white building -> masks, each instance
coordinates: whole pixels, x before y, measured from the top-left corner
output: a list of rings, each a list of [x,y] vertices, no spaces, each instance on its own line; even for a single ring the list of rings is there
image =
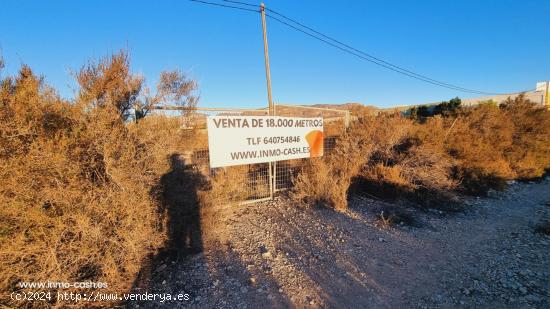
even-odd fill
[[[524,92],[525,98],[535,103],[543,105],[550,105],[550,99],[548,96],[550,82],[538,82],[535,89],[531,91]],[[470,106],[478,104],[481,101],[485,101],[492,100],[498,104],[503,102],[508,98],[514,99],[514,98],[521,94],[519,93],[512,93],[514,94],[509,94],[489,96],[467,99],[462,99],[462,106]]]

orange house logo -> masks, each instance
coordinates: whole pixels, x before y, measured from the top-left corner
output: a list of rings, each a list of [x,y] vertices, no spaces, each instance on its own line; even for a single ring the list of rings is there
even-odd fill
[[[324,139],[323,132],[319,130],[315,130],[308,132],[305,138],[309,145],[310,149],[310,157],[319,157],[323,155],[324,143]]]

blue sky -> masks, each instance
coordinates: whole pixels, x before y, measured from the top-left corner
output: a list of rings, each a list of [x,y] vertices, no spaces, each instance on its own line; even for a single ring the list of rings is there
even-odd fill
[[[2,1],[0,11],[0,45],[6,65],[4,75],[15,73],[22,62],[28,64],[66,97],[71,97],[76,86],[70,72],[76,70],[87,61],[129,47],[133,71],[146,77],[148,84],[154,85],[160,72],[164,70],[181,69],[200,83],[201,106],[232,107],[264,107],[267,103],[260,15],[256,13],[220,8],[184,1]],[[340,1],[266,1],[266,6],[382,59],[435,79],[465,87],[491,92],[509,92],[534,88],[536,81],[550,80],[550,0],[482,0]],[[470,97],[476,96],[431,85],[406,77],[351,56],[268,19],[268,30],[274,102],[296,104],[359,102],[383,107],[445,100],[455,96]]]

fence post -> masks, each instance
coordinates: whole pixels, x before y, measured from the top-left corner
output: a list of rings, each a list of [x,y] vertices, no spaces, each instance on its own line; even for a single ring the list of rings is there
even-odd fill
[[[344,125],[346,130],[349,128],[350,120],[350,111],[348,110],[345,111]]]
[[[546,83],[546,88],[544,94],[545,99],[543,104],[547,106],[547,108],[550,108],[550,102],[549,95],[550,87],[550,83],[548,80]]]

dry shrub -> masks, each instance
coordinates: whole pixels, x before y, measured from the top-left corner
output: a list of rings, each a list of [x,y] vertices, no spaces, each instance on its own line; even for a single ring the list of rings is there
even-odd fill
[[[373,126],[375,117],[368,114],[363,117],[359,118],[343,136],[336,141],[336,148],[323,158],[317,158],[308,161],[304,167],[293,180],[293,188],[291,194],[292,198],[299,201],[308,206],[315,206],[322,205],[332,207],[339,210],[347,209],[347,200],[348,190],[354,177],[359,173],[364,163],[368,161],[373,151],[373,141],[369,138],[378,127]]]
[[[216,169],[213,174],[209,179],[209,187],[199,193],[201,204],[208,208],[216,208],[221,206],[238,202],[245,200],[249,194],[247,187],[249,183],[247,178],[248,170],[248,165],[241,165],[243,166],[238,166]]]
[[[431,194],[436,197],[435,193],[441,193],[449,189],[454,187],[455,183],[449,176],[449,169],[439,170],[434,170],[434,174],[429,172],[433,167],[443,169],[445,165],[432,161],[427,161],[423,162],[418,162],[412,166],[403,161],[390,166],[379,163],[373,166],[369,166],[359,174],[359,178],[356,181],[365,186],[362,190],[370,195],[383,199],[397,199],[405,197],[416,198],[425,198]],[[409,156],[414,159],[414,153]]]
[[[398,154],[397,166],[401,167],[401,175],[410,185],[413,189],[438,192],[451,190],[456,187],[457,182],[450,177],[450,173],[452,166],[450,158],[443,152],[435,152],[427,147],[421,145],[417,145],[405,152]]]
[[[123,53],[101,61],[99,65],[85,67],[78,76],[82,88],[76,100],[71,103],[62,99],[26,66],[22,67],[18,76],[0,79],[0,205],[0,291],[4,293],[18,289],[17,283],[23,281],[49,281],[70,282],[87,280],[106,282],[109,286],[108,292],[125,292],[129,290],[146,256],[164,244],[166,234],[162,227],[166,216],[158,208],[150,191],[168,168],[166,161],[169,155],[185,137],[173,124],[145,122],[129,125],[124,122],[130,106],[138,101],[141,79],[129,74],[127,59]],[[177,97],[182,95],[183,84],[171,83],[171,87]],[[162,96],[167,96],[169,91],[162,87]]]
[[[305,163],[306,164],[294,180],[293,190],[291,193],[292,198],[299,201],[309,206],[328,206],[339,210],[347,208],[347,191],[351,182],[351,177],[354,166],[353,162],[346,162],[347,164],[343,166],[335,164],[335,162],[327,162],[321,158],[315,158]]]
[[[139,137],[139,141],[148,149],[148,152],[154,159],[150,162],[149,169],[157,175],[166,171],[170,168],[169,163],[169,156],[176,153],[188,156],[185,163],[193,163],[189,155],[196,148],[195,145],[200,138],[196,137],[201,133],[194,130],[181,130],[181,121],[176,117],[171,117],[163,115],[151,115],[142,119],[137,123],[131,123],[127,125],[128,130]]]
[[[80,87],[78,99],[93,107],[104,107],[108,106],[115,109],[124,120],[130,119],[132,110],[134,110],[134,119],[138,120],[146,116],[150,111],[150,106],[168,102],[179,105],[194,108],[200,99],[192,94],[198,87],[196,82],[187,78],[183,71],[162,71],[156,88],[156,92],[153,96],[144,83],[144,77],[133,74],[130,70],[130,59],[127,51],[123,50],[110,56],[89,63],[81,68],[76,77]]]
[[[94,280],[108,282],[111,291],[126,291],[138,271],[144,254],[162,243],[163,237],[156,227],[158,219],[154,206],[149,197],[149,189],[155,179],[147,170],[151,158],[136,136],[127,130],[116,112],[106,107],[89,112],[63,101],[49,92],[28,69],[24,68],[17,79],[4,81],[2,96],[1,148],[6,150],[1,155],[0,195],[2,227],[0,260],[2,291],[14,290],[18,281],[62,281]]]
[[[449,200],[455,201],[455,189],[460,188],[463,192],[479,194],[492,189],[504,189],[508,179],[520,179],[541,177],[550,167],[550,111],[526,100],[521,95],[513,100],[507,100],[504,105],[498,106],[491,102],[441,115],[424,119],[419,123],[395,114],[381,114],[375,117],[366,112],[357,112],[357,119],[345,135],[338,140],[334,154],[308,162],[295,179],[293,196],[309,205],[324,204],[340,209],[347,207],[347,195],[350,188],[381,198],[395,198],[408,197],[432,206],[439,206]]]
[[[123,51],[106,58],[102,59],[97,62],[91,62],[81,68],[76,77],[80,86],[79,99],[84,102],[90,103],[93,107],[104,107],[109,106],[117,110],[124,119],[130,118],[130,111],[138,101],[143,85],[143,77],[131,74],[129,66],[129,54]]]
[[[510,162],[510,166],[514,170],[516,178],[525,179],[536,178],[541,177],[550,166],[550,111],[549,109],[525,100],[523,96],[519,96],[512,100],[507,100],[502,107],[503,111],[514,126],[514,133],[511,147],[505,154],[506,159]]]
[[[338,141],[334,154],[321,159],[311,160],[295,179],[292,196],[308,205],[324,204],[337,209],[345,209],[347,205],[347,197],[351,185],[355,189],[375,196],[385,191],[389,196],[402,196],[406,193],[414,195],[422,193],[423,196],[449,192],[456,186],[456,182],[450,178],[451,160],[442,150],[442,146],[438,148],[428,141],[424,143],[417,136],[417,130],[412,121],[397,114],[383,114],[376,116],[366,113],[359,116],[345,135]]]
[[[451,133],[448,137],[446,145],[447,150],[457,161],[454,168],[456,178],[461,180],[463,189],[469,193],[482,194],[491,189],[505,189],[507,180],[514,179],[524,179],[540,177],[550,166],[550,113],[547,109],[530,102],[520,95],[513,100],[508,100],[500,107],[495,104],[488,103],[465,109],[459,114]]]
[[[378,131],[378,140],[383,139],[385,143],[375,145],[375,150],[371,159],[362,169],[359,179],[359,183],[367,186],[363,190],[370,190],[370,194],[384,198],[399,198],[403,197],[412,198],[425,204],[437,203],[452,198],[451,191],[457,186],[457,182],[451,178],[452,160],[445,152],[440,137],[444,135],[443,124],[439,119],[422,125],[413,123],[406,119],[399,117],[395,117],[381,123],[386,129]]]
[[[455,177],[462,180],[463,187],[467,192],[476,193],[484,192],[490,188],[503,188],[506,179],[514,178],[514,173],[509,163],[504,156],[505,151],[511,146],[514,128],[505,114],[500,111],[498,107],[490,104],[483,104],[473,108],[465,109],[456,120],[452,133],[448,135],[447,145],[448,151],[456,160]]]

